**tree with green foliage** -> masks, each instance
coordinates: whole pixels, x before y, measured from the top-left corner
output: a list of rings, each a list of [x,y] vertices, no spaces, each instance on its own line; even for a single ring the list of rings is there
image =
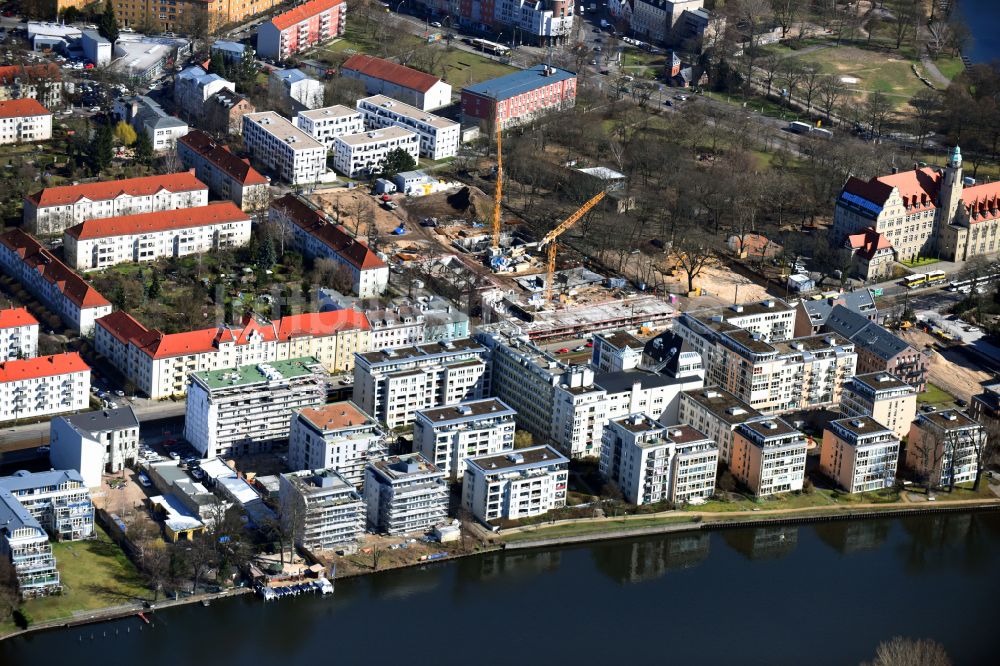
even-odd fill
[[[110,124],[105,123],[99,126],[94,133],[89,150],[90,159],[95,171],[100,172],[109,167],[114,156],[114,133]]]
[[[383,178],[390,178],[399,173],[413,170],[417,167],[417,163],[411,154],[402,148],[396,148],[388,153],[381,163],[379,176]]]
[[[114,133],[115,138],[124,146],[130,146],[135,143],[137,136],[136,131],[126,121],[121,121],[115,126]]]
[[[97,20],[98,31],[100,35],[114,44],[117,40],[120,34],[119,27],[115,14],[112,0],[106,0],[103,12]]]
[[[230,80],[226,61],[221,51],[216,50],[212,54],[209,64],[208,71]]]
[[[153,270],[152,279],[147,290],[147,295],[149,299],[157,299],[160,295],[162,290],[158,271]]]
[[[137,137],[134,146],[134,157],[137,162],[144,165],[150,165],[154,156],[154,149],[151,141],[148,135],[145,131],[137,132]]]
[[[267,270],[272,268],[277,261],[277,255],[273,240],[270,235],[265,235],[258,244],[255,260],[256,265],[262,270]]]

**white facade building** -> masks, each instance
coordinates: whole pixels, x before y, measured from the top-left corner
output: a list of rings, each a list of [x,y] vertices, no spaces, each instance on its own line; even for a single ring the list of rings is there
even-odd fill
[[[334,469],[350,483],[361,489],[364,480],[366,464],[383,458],[386,451],[386,437],[379,424],[350,401],[346,401],[300,410],[293,416],[289,438],[288,464],[295,470],[327,468]]]
[[[310,77],[298,69],[287,69],[283,70],[275,69],[270,72],[268,83],[270,93],[276,98],[287,100],[287,108],[297,112],[303,109],[317,109],[323,106],[324,98],[324,87],[321,82]]]
[[[504,451],[514,450],[515,411],[496,398],[486,398],[416,412],[413,433],[413,447],[443,472],[451,482],[458,482],[463,478],[466,458],[497,455]]]
[[[8,101],[0,101],[0,144],[8,144],[46,141],[52,139],[52,113],[34,99],[26,98]]]
[[[369,95],[381,94],[396,99],[425,111],[431,111],[450,105],[452,96],[452,87],[440,78],[387,60],[364,54],[355,54],[346,60],[341,68],[341,75],[359,80],[363,82]]]
[[[706,386],[703,388],[685,391],[681,394],[678,412],[678,422],[691,426],[704,433],[718,445],[720,461],[729,465],[732,459],[733,444],[735,430],[740,424],[761,417],[761,413],[754,409],[731,393],[717,386]]]
[[[297,545],[310,551],[341,549],[352,550],[364,532],[365,514],[365,505],[355,487],[333,469],[318,469],[294,472],[279,475],[279,495],[282,508],[281,514],[287,530],[294,531]]]
[[[501,454],[475,457],[466,460],[463,484],[463,506],[481,521],[516,520],[542,514],[566,506],[569,461],[550,446],[537,446]]]
[[[367,507],[367,525],[378,533],[397,535],[428,530],[446,520],[448,504],[448,486],[444,479],[444,473],[417,453],[388,457],[367,466],[364,487],[364,495]]]
[[[210,73],[197,64],[185,69],[176,75],[174,81],[174,96],[175,108],[190,118],[202,118],[206,101],[213,95],[223,90],[228,90],[235,93],[235,84],[214,73]]]
[[[420,141],[417,133],[395,126],[382,129],[336,137],[334,144],[334,166],[341,173],[351,178],[359,177],[377,172],[389,153],[397,149],[406,150],[416,161],[419,157]]]
[[[849,493],[868,492],[894,487],[900,451],[900,442],[893,431],[866,416],[831,421],[824,432],[821,448],[820,463],[821,471]]]
[[[372,350],[377,351],[382,349],[414,345],[425,341],[425,316],[419,309],[406,305],[399,305],[382,309],[365,311],[365,315],[371,327],[372,333]]]
[[[457,155],[460,143],[460,124],[432,114],[384,95],[376,95],[357,101],[357,108],[364,116],[365,123],[368,129],[378,129],[395,126],[414,132],[419,136],[419,156],[434,160],[445,159]]]
[[[0,310],[0,362],[11,360],[32,358],[38,355],[38,346],[39,322],[24,308],[14,308],[12,309]]]
[[[50,424],[50,462],[55,469],[72,469],[80,473],[86,487],[96,488],[101,486],[103,473],[117,473],[137,462],[139,449],[139,422],[131,406],[123,408],[85,412],[71,416],[55,417]]]
[[[243,134],[245,148],[253,157],[272,170],[283,180],[293,185],[312,183],[319,181],[326,172],[326,147],[296,127],[286,119],[272,111],[249,113],[243,116]]]
[[[296,126],[311,137],[325,145],[328,151],[333,151],[336,137],[363,132],[365,128],[363,115],[354,109],[341,105],[335,105],[327,107],[299,111],[295,118]]]
[[[611,333],[595,333],[592,340],[593,346],[592,350],[591,363],[597,372],[615,372],[635,369],[640,366],[644,344],[634,336],[623,331]]]

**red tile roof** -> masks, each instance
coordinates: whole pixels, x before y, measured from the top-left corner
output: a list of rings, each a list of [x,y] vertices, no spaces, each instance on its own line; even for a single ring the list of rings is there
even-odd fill
[[[28,359],[8,361],[0,363],[0,383],[2,383],[47,377],[65,374],[90,371],[90,367],[86,364],[77,352],[59,354]]]
[[[52,115],[52,113],[35,99],[27,98],[12,100],[0,101],[0,117],[6,118],[47,115]]]
[[[184,144],[197,154],[202,156],[215,167],[243,185],[250,185],[265,184],[270,181],[255,169],[251,167],[248,160],[241,159],[232,153],[227,147],[219,145],[208,134],[194,129],[177,141]]]
[[[4,329],[30,325],[38,325],[38,321],[29,313],[27,308],[19,308],[0,310],[0,329]]]
[[[308,313],[287,316],[277,321],[278,340],[283,342],[298,337],[324,336],[332,334],[342,330],[370,330],[370,326],[364,314],[352,309],[341,310],[316,313]]]
[[[15,79],[26,79],[36,81],[40,79],[48,79],[61,80],[61,73],[59,67],[54,64],[41,64],[28,66],[20,65],[0,66],[0,85],[9,85],[13,83]]]
[[[281,212],[304,231],[314,236],[345,260],[360,270],[382,268],[386,266],[384,261],[362,241],[352,237],[340,226],[327,222],[325,216],[311,207],[293,194],[289,194],[272,202],[271,207]]]
[[[866,182],[854,177],[850,178],[843,190],[883,206],[895,187],[903,198],[904,205],[908,207],[929,208],[934,206],[940,189],[941,174],[929,167],[874,178]]]
[[[108,332],[123,344],[127,344],[131,341],[150,333],[148,329],[130,315],[123,311],[119,310],[105,316],[97,320],[96,324]]]
[[[985,183],[964,188],[962,196],[963,202],[969,217],[969,221],[973,224],[994,219],[1000,217],[1000,180],[992,183]]]
[[[223,201],[209,204],[205,206],[115,217],[91,219],[66,229],[64,233],[78,240],[82,240],[192,228],[239,221],[250,221],[250,217],[231,201]]]
[[[356,71],[370,77],[390,82],[405,88],[426,92],[441,80],[438,77],[401,65],[379,58],[362,54],[357,54],[352,56],[343,64],[341,69]]]
[[[92,201],[113,199],[125,194],[137,197],[153,195],[161,190],[166,190],[173,193],[189,191],[207,190],[207,186],[196,178],[193,170],[171,174],[150,176],[114,181],[108,181],[46,188],[28,197],[39,208],[72,204],[84,198]]]
[[[271,22],[278,30],[284,30],[291,26],[299,23],[342,3],[344,0],[311,0],[288,11],[273,18]]]
[[[41,273],[44,280],[56,285],[59,292],[80,308],[110,306],[110,302],[91,286],[78,274],[65,265],[50,252],[41,246],[36,239],[19,229],[15,229],[0,237],[0,243],[17,254],[28,267]]]
[[[358,408],[353,402],[344,401],[316,408],[305,408],[299,411],[300,415],[321,430],[333,430],[366,424],[375,424],[374,420]]]
[[[872,228],[866,228],[863,232],[848,236],[846,243],[848,247],[857,250],[857,254],[863,257],[867,260],[871,260],[879,250],[892,249],[891,241],[884,235],[876,231]]]

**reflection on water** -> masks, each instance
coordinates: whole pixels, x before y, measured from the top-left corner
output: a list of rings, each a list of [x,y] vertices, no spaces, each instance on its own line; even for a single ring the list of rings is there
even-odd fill
[[[797,546],[799,526],[767,526],[753,529],[734,529],[722,531],[723,540],[732,548],[750,560],[773,559],[784,558],[793,552]]]
[[[818,524],[813,528],[820,539],[840,553],[846,555],[869,550],[875,550],[883,546],[887,539],[891,528],[891,522],[874,520],[861,522],[847,521],[838,521]]]
[[[697,566],[708,557],[711,540],[709,533],[691,533],[693,534],[674,535],[622,544],[605,544],[601,547],[594,547],[591,552],[597,569],[619,584],[636,583],[653,580],[662,576],[669,571]]]

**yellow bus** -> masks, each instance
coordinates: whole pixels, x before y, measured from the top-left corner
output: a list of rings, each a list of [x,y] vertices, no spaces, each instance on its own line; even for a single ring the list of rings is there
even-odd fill
[[[926,284],[936,284],[941,282],[945,280],[947,276],[945,272],[940,270],[936,270],[930,271],[926,274]]]
[[[926,285],[929,277],[923,273],[919,273],[908,276],[903,279],[903,285],[908,288],[912,289],[921,286]]]

